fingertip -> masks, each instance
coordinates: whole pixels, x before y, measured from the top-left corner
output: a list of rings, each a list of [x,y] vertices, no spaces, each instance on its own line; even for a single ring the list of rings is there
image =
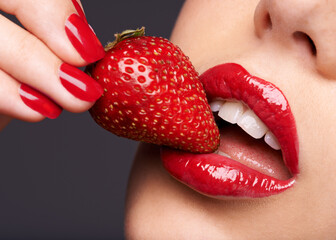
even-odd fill
[[[73,46],[83,59],[88,63],[92,63],[97,61],[101,59],[105,56],[105,51],[102,45],[91,27],[78,15],[74,13],[70,15],[67,19],[65,23],[65,31],[68,38]]]
[[[103,93],[103,89],[98,82],[85,73],[78,69],[66,63],[62,63],[59,69],[59,76],[62,84],[64,88],[68,90],[71,94],[81,100],[89,102],[95,102],[99,98],[100,98]]]
[[[39,113],[35,111],[33,112],[35,113],[30,113],[29,115],[22,117],[23,116],[18,117],[18,119],[28,122],[35,123],[43,121],[43,120],[47,118],[46,117]]]
[[[78,114],[76,113],[82,113],[87,111],[93,106],[95,102],[84,102],[81,104],[79,104],[75,106],[70,106],[66,108],[65,109],[70,112]]]
[[[10,75],[4,71],[0,70],[0,122],[2,122],[5,127],[5,122],[13,118],[28,122],[37,122],[41,121],[47,117],[41,113],[33,106],[29,107],[30,103],[29,102],[37,101],[40,94],[34,94],[35,90],[31,89],[27,85],[27,87],[19,82]]]
[[[63,109],[46,96],[34,89],[25,84],[21,84],[19,88],[19,94],[21,98],[22,101],[29,107],[43,116],[44,116],[51,119],[55,119],[61,114],[62,110]],[[34,122],[34,120],[38,121],[38,117],[36,119],[32,119]]]

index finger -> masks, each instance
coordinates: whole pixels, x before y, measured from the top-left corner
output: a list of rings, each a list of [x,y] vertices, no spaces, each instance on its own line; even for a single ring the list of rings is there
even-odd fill
[[[103,47],[90,26],[88,24],[83,11],[79,3],[75,0],[25,0],[0,0],[0,9],[10,14],[15,15],[25,28],[48,46],[52,52],[65,62],[75,66],[83,66],[96,61],[103,57],[105,53]]]

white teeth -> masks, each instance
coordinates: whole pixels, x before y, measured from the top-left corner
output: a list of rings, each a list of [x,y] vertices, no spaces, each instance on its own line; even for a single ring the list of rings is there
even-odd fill
[[[231,101],[217,100],[209,104],[213,112],[218,112],[218,116],[224,120],[233,124],[237,123],[243,130],[255,139],[259,139],[265,136],[264,139],[267,144],[271,147],[276,150],[281,150],[280,145],[278,141],[275,136],[271,133],[267,127],[253,111],[247,107],[240,101]],[[219,151],[218,154],[223,156],[230,157],[228,155]]]
[[[224,101],[222,100],[217,100],[215,101],[210,103],[210,107],[213,113],[214,112],[218,112],[223,104],[224,104]]]
[[[224,120],[233,124],[237,123],[237,122],[240,118],[244,112],[244,105],[240,102],[225,102],[220,108],[218,115]]]
[[[247,111],[243,113],[243,114],[239,119],[237,123],[242,129],[254,138],[258,139],[264,136],[266,133],[268,129],[264,123],[258,118],[252,110],[248,109]]]
[[[264,139],[267,144],[271,147],[276,150],[281,150],[280,145],[278,141],[274,135],[269,131],[268,131],[265,136]]]

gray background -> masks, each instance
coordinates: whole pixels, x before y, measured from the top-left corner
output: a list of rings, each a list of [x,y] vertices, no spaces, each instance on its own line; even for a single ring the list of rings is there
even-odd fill
[[[123,239],[123,220],[125,191],[129,172],[136,149],[138,143],[125,139],[119,138],[107,132],[94,123],[88,113],[76,114],[65,112],[56,120],[48,120],[38,123],[27,123],[19,121],[14,121],[0,133],[0,239]],[[86,0],[83,4],[88,20],[103,44],[113,39],[113,34],[128,28],[146,26],[148,35],[169,37],[176,18],[183,1],[179,0],[160,1],[156,0],[139,1],[135,0],[110,1],[102,0],[92,1]]]

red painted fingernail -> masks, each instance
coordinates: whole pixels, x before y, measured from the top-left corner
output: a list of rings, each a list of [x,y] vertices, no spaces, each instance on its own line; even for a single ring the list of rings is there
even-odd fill
[[[51,119],[55,119],[56,118],[61,114],[62,110],[60,107],[47,97],[41,93],[22,83],[19,89],[19,93],[22,100],[27,106],[43,115],[44,116]]]
[[[68,64],[63,63],[59,70],[59,75],[62,85],[71,93],[76,97],[82,100],[87,101],[93,102],[97,100],[103,93],[103,88],[92,78],[80,70]]]
[[[82,8],[77,1],[78,0],[72,0],[72,2],[79,16],[87,23],[88,23],[85,15]]]
[[[76,14],[72,14],[66,21],[65,26],[65,30],[68,37],[71,42],[75,48],[81,56],[86,62],[91,63],[96,61],[104,57],[105,53],[104,49],[100,42],[93,31],[89,26],[81,17]]]

